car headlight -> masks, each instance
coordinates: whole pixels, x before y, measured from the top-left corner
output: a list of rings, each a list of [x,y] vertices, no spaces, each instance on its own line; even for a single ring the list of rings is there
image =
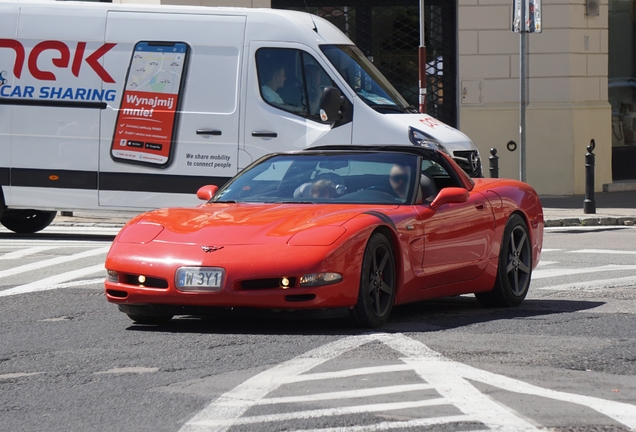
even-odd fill
[[[342,275],[337,273],[330,273],[318,273],[303,275],[300,279],[300,287],[310,287],[326,285],[340,282],[342,279]]]
[[[409,138],[412,144],[419,146],[426,147],[444,152],[448,155],[451,156],[450,152],[436,139],[430,135],[418,129],[409,126]]]

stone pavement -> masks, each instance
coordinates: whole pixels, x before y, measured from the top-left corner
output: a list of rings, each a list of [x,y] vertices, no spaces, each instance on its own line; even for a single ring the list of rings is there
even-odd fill
[[[619,192],[599,192],[595,193],[596,209],[596,214],[584,214],[583,210],[584,196],[542,196],[541,200],[544,208],[544,215],[547,227],[562,226],[628,225],[634,225],[636,221],[636,191],[623,191]],[[87,226],[120,227],[138,213],[132,212],[98,211],[75,211],[72,216],[62,216],[60,212],[51,225],[64,226]]]

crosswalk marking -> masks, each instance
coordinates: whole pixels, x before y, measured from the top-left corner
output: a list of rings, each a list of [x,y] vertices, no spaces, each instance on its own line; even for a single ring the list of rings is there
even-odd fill
[[[433,389],[433,386],[426,384],[409,384],[405,385],[399,385],[346,391],[342,391],[316,394],[299,396],[288,397],[266,398],[256,402],[259,405],[266,405],[288,403],[292,403],[329,400],[359,398],[373,396],[384,395]]]
[[[97,283],[104,283],[105,276],[101,278],[77,281],[66,283],[61,283],[71,280],[98,273],[105,273],[104,264],[96,265],[67,272],[16,287],[0,291],[0,297],[35,292],[51,290],[76,286],[83,285],[89,285]]]
[[[532,272],[532,280],[564,276],[594,273],[599,272],[610,272],[617,271],[636,270],[636,265],[609,265],[587,268],[561,268],[539,269]]]
[[[592,254],[613,254],[632,255],[636,255],[636,251],[624,250],[617,250],[597,249],[582,249],[578,250],[572,250],[567,252],[571,253]]]
[[[412,428],[416,428],[470,421],[470,418],[464,415],[458,415],[454,416],[447,416],[431,418],[425,418],[402,421],[381,422],[369,425],[357,425],[355,426],[349,425],[345,427],[334,427],[315,429],[306,429],[290,431],[291,432],[376,432],[390,430],[395,430]],[[487,430],[482,430],[470,429],[471,432],[484,432]]]
[[[319,373],[304,375],[291,376],[285,379],[285,383],[291,383],[309,381],[342,378],[364,375],[405,371],[412,370],[408,365],[397,364],[395,365],[381,366],[360,368],[340,371]]]
[[[22,273],[68,262],[107,253],[110,247],[102,247],[71,255],[61,256],[41,261],[31,263],[5,270],[0,271],[0,278],[11,276]]]
[[[39,246],[31,247],[24,249],[20,249],[16,251],[10,252],[0,256],[0,260],[12,260],[22,258],[31,255],[43,252],[49,250],[55,249],[58,247],[54,245],[50,246]]]
[[[630,428],[636,427],[636,405],[546,389],[514,379],[475,368],[464,364],[451,361],[420,342],[401,334],[378,333],[347,337],[315,349],[258,374],[221,396],[196,415],[182,427],[181,431],[188,432],[212,430],[225,431],[236,425],[247,425],[360,413],[372,413],[407,408],[446,405],[450,405],[461,411],[462,415],[452,416],[429,417],[415,420],[430,424],[443,424],[466,421],[483,424],[486,429],[503,432],[534,431],[539,429],[513,410],[479,391],[470,381],[478,382],[510,392],[546,398],[581,405],[601,413]],[[275,414],[244,416],[245,412],[283,384],[294,381],[293,376],[318,376],[309,371],[315,367],[371,341],[379,341],[406,357],[400,360],[407,365],[441,396],[423,400],[410,400],[336,408],[315,409]],[[417,426],[413,423],[397,422],[383,422],[357,428],[340,428],[306,429],[315,432],[354,430],[359,431],[373,431]],[[287,404],[306,400],[309,395],[282,399]]]
[[[538,289],[543,290],[559,291],[576,290],[597,291],[601,291],[606,289],[630,287],[636,287],[636,276],[629,276],[627,277],[607,279],[587,281],[583,281],[565,284],[555,285],[538,288]]]

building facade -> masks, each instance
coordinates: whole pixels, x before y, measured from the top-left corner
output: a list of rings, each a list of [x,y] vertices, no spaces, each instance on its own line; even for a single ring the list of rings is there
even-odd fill
[[[585,156],[589,143],[594,139],[596,160],[595,190],[631,188],[636,178],[636,109],[635,18],[636,0],[542,0],[542,33],[528,34],[528,96],[526,127],[527,181],[543,195],[569,195],[585,193]],[[428,52],[428,112],[467,134],[479,148],[486,168],[491,148],[497,148],[501,177],[519,178],[519,150],[507,151],[506,142],[519,140],[520,35],[511,31],[513,0],[426,0],[426,41]],[[113,0],[117,2],[139,2],[217,6],[269,7],[311,11],[337,24],[374,62],[389,79],[413,104],[417,104],[417,47],[419,43],[419,0],[347,0],[145,0]]]

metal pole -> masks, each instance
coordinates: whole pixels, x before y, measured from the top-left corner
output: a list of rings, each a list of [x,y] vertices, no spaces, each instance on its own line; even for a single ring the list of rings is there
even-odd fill
[[[426,67],[426,55],[425,32],[425,0],[420,0],[420,45],[418,50],[419,58],[419,109],[420,113],[426,113],[427,92]]]
[[[587,152],[585,156],[585,170],[586,180],[585,185],[586,193],[584,203],[584,214],[596,214],[596,208],[594,194],[594,189],[595,177],[594,179],[595,156],[593,152],[595,148],[595,141],[593,138],[587,148]]]
[[[520,5],[521,18],[520,21],[520,126],[519,130],[520,136],[520,148],[519,171],[520,180],[526,183],[526,115],[527,97],[526,78],[527,64],[526,60],[527,40],[527,29],[526,31],[527,19],[526,0],[521,0]]]
[[[499,157],[497,156],[497,152],[496,148],[491,148],[490,151],[491,155],[489,158],[489,165],[490,177],[493,178],[498,178],[499,176]]]

